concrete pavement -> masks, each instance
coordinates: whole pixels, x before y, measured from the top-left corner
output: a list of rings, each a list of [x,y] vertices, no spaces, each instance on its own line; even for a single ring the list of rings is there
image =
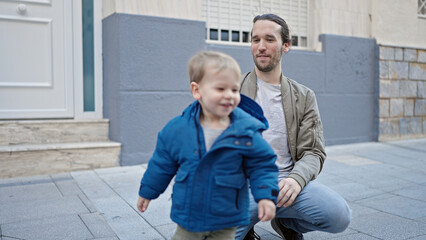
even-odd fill
[[[99,240],[126,239],[152,240],[157,239],[170,239],[175,229],[175,224],[169,219],[171,186],[159,199],[152,201],[147,212],[142,214],[137,211],[135,207],[140,179],[147,165],[131,166],[30,177],[9,179],[0,179],[0,240],[25,239],[95,239]],[[426,240],[426,139],[419,139],[384,143],[366,143],[332,146],[326,148],[328,156],[323,171],[317,180],[329,186],[344,196],[353,210],[353,219],[348,229],[344,233],[334,234],[315,232],[305,234],[305,239],[334,239],[341,240],[352,239],[356,240],[385,239],[397,240],[401,239]],[[256,225],[256,230],[264,240],[280,239],[267,222]]]

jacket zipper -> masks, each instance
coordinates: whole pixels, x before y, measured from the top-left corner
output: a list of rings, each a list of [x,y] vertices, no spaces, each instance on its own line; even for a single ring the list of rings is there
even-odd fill
[[[288,119],[288,111],[286,115],[286,113],[284,104],[283,100],[285,99],[282,96],[282,106],[284,115],[284,119],[286,123],[287,135],[287,139],[291,157],[292,157],[293,162],[295,165],[297,157],[296,155],[297,151],[297,147],[295,147],[296,151],[295,153],[294,151],[292,142],[294,142]],[[297,110],[295,109],[296,103],[295,105],[295,101],[293,98],[293,91],[291,83],[287,81],[289,86],[290,95],[292,107],[293,115],[293,123],[297,126],[299,125],[297,115]],[[283,84],[283,81],[281,81],[281,84]]]
[[[318,124],[318,120],[314,120],[313,127],[313,136],[314,134],[313,139],[313,146],[311,147],[315,147],[316,145],[316,138],[317,134],[316,129]]]
[[[197,123],[195,118],[194,118],[196,129],[197,138],[198,150],[199,160],[201,160],[201,146],[199,132],[199,127]]]

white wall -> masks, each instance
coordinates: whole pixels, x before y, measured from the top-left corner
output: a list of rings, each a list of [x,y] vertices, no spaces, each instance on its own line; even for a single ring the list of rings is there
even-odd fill
[[[426,18],[419,18],[417,15],[417,0],[309,0],[309,23],[310,25],[308,45],[310,49],[321,50],[321,44],[318,40],[319,34],[332,34],[368,38],[376,38],[378,44],[388,45],[407,46],[417,48],[426,48]],[[202,20],[202,0],[103,0],[103,16],[105,17],[115,12],[124,13],[157,16],[194,20]]]
[[[311,24],[310,33],[310,38],[309,47],[320,51],[322,49],[317,37],[321,34],[332,34],[348,36],[354,36],[366,38],[371,38],[371,0],[310,0],[310,26]]]
[[[193,20],[202,20],[201,13],[202,13],[201,6],[201,0],[103,0],[103,16],[106,17],[111,14],[115,12],[120,13],[137,14],[141,15],[160,16],[174,18],[186,19]]]
[[[318,35],[324,33],[369,38],[375,38],[378,44],[402,46],[408,46],[418,48],[426,48],[426,18],[419,18],[417,15],[418,0],[319,0],[310,0],[311,22],[311,43],[312,48],[319,50]]]
[[[417,12],[418,0],[393,0],[391,5],[388,0],[374,0],[372,3],[372,10],[373,16],[372,27],[373,37],[376,38],[379,44],[390,45],[398,45],[422,48],[426,48],[426,19],[417,17]]]

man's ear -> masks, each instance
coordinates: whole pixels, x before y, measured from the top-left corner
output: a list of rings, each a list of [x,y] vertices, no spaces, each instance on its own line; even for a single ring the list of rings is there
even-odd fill
[[[286,53],[289,51],[290,47],[290,42],[286,43],[285,42],[282,46],[282,50],[285,54]]]
[[[193,96],[196,100],[198,100],[202,97],[201,96],[199,92],[199,84],[195,82],[191,82],[190,84],[190,88]]]

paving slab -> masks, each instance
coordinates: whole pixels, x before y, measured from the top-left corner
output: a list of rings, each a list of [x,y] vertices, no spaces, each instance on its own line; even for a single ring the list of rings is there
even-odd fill
[[[116,235],[102,215],[98,212],[94,212],[96,213],[82,214],[79,215],[82,220],[89,230],[94,237],[97,238],[116,237]]]
[[[64,216],[40,219],[35,219],[26,221],[7,224],[2,225],[2,235],[8,237],[16,239],[37,240],[43,239],[44,240],[55,240],[59,239],[68,240],[74,240],[89,239],[94,237],[87,228],[81,219],[76,215],[66,215]]]
[[[131,206],[135,208],[136,208],[137,198],[138,200],[139,183],[136,183],[138,184],[123,186],[121,186],[117,188],[114,188],[114,191],[124,200]],[[157,201],[152,201],[155,202]]]
[[[420,222],[426,223],[426,217],[422,217],[424,218],[421,218],[415,219]]]
[[[397,190],[392,192],[393,194],[406,197],[409,198],[421,201],[426,202],[426,185],[418,185],[416,184],[409,187]]]
[[[93,204],[87,197],[84,193],[82,194],[77,195],[77,196],[91,213],[97,212],[97,210],[95,206]]]
[[[392,194],[384,194],[358,201],[357,202],[358,204],[376,209],[380,211],[388,213],[409,219],[415,219],[419,218],[426,217],[426,202],[413,199]]]
[[[350,234],[343,236],[339,236],[335,238],[332,239],[334,240],[378,240],[381,238],[377,238],[361,233],[356,233],[354,234]],[[310,238],[306,238],[306,240],[310,240]]]
[[[51,199],[50,198],[32,201],[18,201],[3,203],[0,209],[0,224],[11,223],[26,220],[36,219],[40,219],[64,215],[86,213],[90,212],[88,210],[79,198],[75,196],[65,197]]]
[[[143,164],[138,166],[117,167],[67,173],[8,179],[0,179],[0,240],[21,239],[76,239],[107,240],[138,239],[148,240],[171,239],[177,225],[170,218],[172,183],[160,197],[151,202],[147,212],[139,213],[136,208],[137,195],[140,181],[147,166]],[[353,218],[348,228],[342,233],[334,234],[316,231],[304,234],[306,240],[364,240],[384,239],[400,240],[407,239],[426,240],[426,139],[380,143],[362,143],[332,146],[326,148],[328,156],[323,169],[317,180],[338,192],[346,199],[352,210]],[[280,239],[268,222],[256,224],[255,229],[263,240],[273,240]],[[73,233],[67,234],[71,229]]]
[[[70,173],[63,173],[61,174],[51,175],[52,180],[63,196],[79,195],[83,194],[77,183],[73,178]]]
[[[325,166],[322,172],[317,178],[315,181],[318,181],[330,187],[331,186],[333,186],[347,183],[348,181],[348,179],[342,176],[336,175],[332,172],[326,167]],[[322,174],[322,173],[326,173],[327,174]]]
[[[395,176],[396,178],[406,180],[414,183],[426,185],[426,171],[422,169],[426,169],[426,166],[421,166],[421,165],[416,169],[401,169],[401,171],[399,175]]]
[[[79,185],[81,189],[93,205],[102,215],[115,233],[119,239],[164,239],[157,230],[153,228],[150,224],[143,219],[136,210],[111,188],[106,182],[102,180],[96,172],[85,171],[83,172],[72,173],[72,175]]]
[[[123,218],[140,217],[138,213],[128,204],[121,198],[119,196],[115,195],[108,198],[102,198],[90,199],[93,204],[98,211],[105,217],[105,219]]]
[[[9,184],[0,185],[0,203],[6,202],[23,201],[31,201],[49,198],[57,198],[62,197],[61,193],[53,182],[47,183],[36,183],[21,185],[7,185]]]
[[[261,227],[256,225],[255,228],[256,233],[258,233],[261,237],[262,240],[264,239],[267,240],[278,240],[282,238],[277,234],[275,232],[273,233],[270,231],[268,231]]]
[[[363,206],[354,202],[348,202],[348,204],[352,211],[352,218],[354,218],[365,215],[369,215],[379,213],[380,211],[369,207]]]
[[[419,138],[421,139],[402,140],[400,141],[388,142],[389,145],[395,145],[404,147],[408,149],[413,149],[417,150],[421,152],[426,152],[425,146],[426,140],[423,138]]]
[[[424,166],[425,162],[422,160],[426,158],[426,153],[422,153],[417,151],[410,151],[406,149],[396,148],[392,148],[394,149],[389,149],[385,151],[378,150],[358,153],[359,156],[367,157],[374,160],[383,162],[384,160],[388,164],[390,164],[404,168],[413,169],[417,169],[418,166]]]
[[[344,239],[348,237],[350,238],[348,239],[355,239],[357,238],[352,238],[352,236],[361,235],[365,235],[363,234],[359,234],[359,232],[354,230],[349,227],[343,232],[339,233],[331,233],[315,231],[316,232],[311,232],[304,234],[304,236],[305,240],[319,240],[336,239],[340,239],[340,238]]]
[[[151,201],[147,211],[143,213],[141,213],[141,216],[151,224],[154,226],[158,226],[172,223],[174,222],[170,219],[171,205],[171,196],[172,188],[170,185],[166,190],[164,194],[160,195],[161,196],[157,199]]]
[[[49,175],[40,175],[38,176],[21,177],[17,178],[0,178],[0,184],[1,184],[22,185],[36,183],[47,183],[52,182],[52,180]]]
[[[101,179],[115,192],[124,200],[131,206],[136,209],[136,203],[138,198],[138,194],[141,177],[143,176],[145,169],[140,166],[133,167],[124,167],[122,171],[118,171],[113,169],[108,169],[101,171],[95,170]]]
[[[109,237],[105,238],[97,238],[91,240],[121,240],[117,237]]]
[[[426,224],[404,218],[390,214],[381,212],[373,214],[360,216],[355,218],[351,221],[350,228],[351,228],[361,233],[381,239],[389,240],[402,239],[407,239],[419,236],[426,235]]]
[[[165,237],[165,239],[171,239],[176,230],[177,224],[175,223],[171,223],[169,224],[157,226],[155,228],[161,235]]]
[[[426,240],[426,235],[422,235],[422,236],[415,237],[410,239],[411,240]]]
[[[115,196],[117,194],[112,190],[113,189],[109,186],[101,179],[99,177],[94,171],[81,171],[79,172],[72,172],[71,174],[76,181],[80,188],[89,199],[103,198],[107,198],[111,196]]]
[[[347,182],[349,183],[344,183],[336,185],[329,186],[330,188],[334,190],[340,194],[348,201],[355,201],[375,196],[385,193],[384,191],[377,189],[371,187],[364,184],[353,182]]]
[[[156,240],[165,239],[157,230],[150,225],[146,221],[139,217],[133,217],[129,218],[116,218],[108,220],[108,222],[117,235],[119,239],[134,240],[139,240],[143,239],[150,240]]]
[[[331,170],[329,169],[326,171],[333,171],[333,174],[344,177],[350,182],[354,182],[362,184],[375,189],[387,192],[397,190],[411,185],[413,181],[409,181],[397,178],[391,173],[386,173],[378,167],[376,168],[377,165],[372,165],[368,167],[352,167],[347,170],[343,171],[338,171],[340,170],[335,168]],[[388,167],[388,169],[392,169],[392,167]],[[400,174],[395,172],[394,174]]]

